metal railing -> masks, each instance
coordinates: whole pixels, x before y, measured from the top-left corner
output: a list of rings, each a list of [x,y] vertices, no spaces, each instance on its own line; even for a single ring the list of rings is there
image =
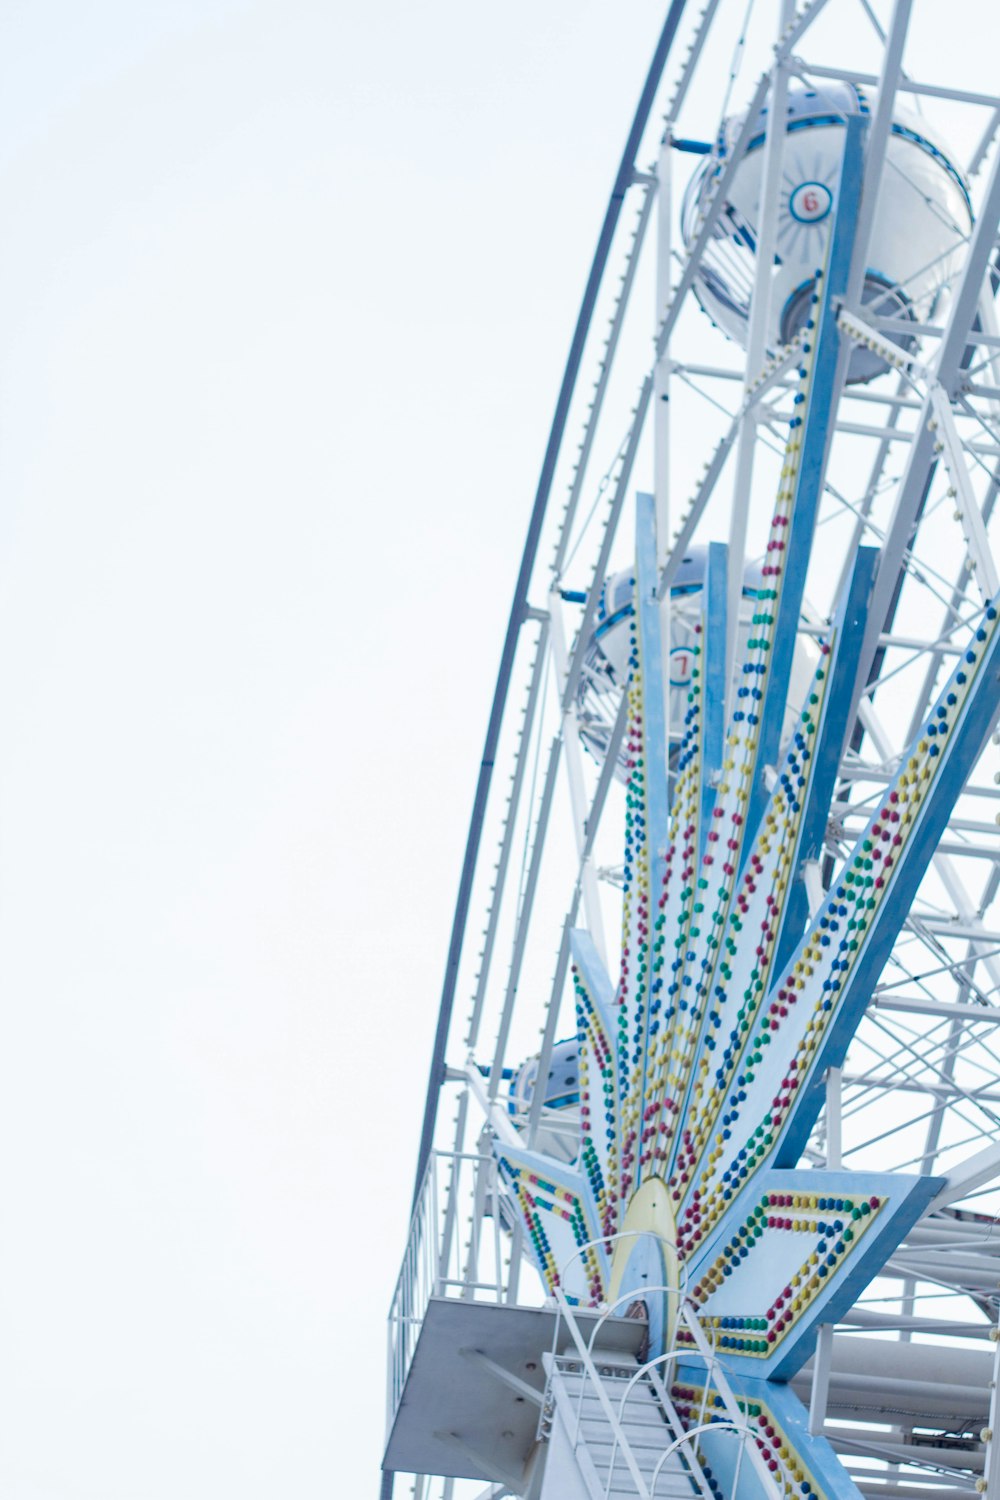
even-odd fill
[[[502,1302],[506,1297],[510,1271],[505,1263],[501,1221],[502,1204],[509,1198],[492,1155],[435,1151],[430,1154],[414,1206],[405,1252],[390,1307],[388,1322],[387,1396],[387,1425],[391,1427],[400,1401],[430,1299],[444,1297]],[[465,1218],[465,1235],[459,1232],[461,1218]]]
[[[567,1428],[575,1452],[585,1440],[581,1433],[582,1399],[587,1388],[598,1403],[612,1438],[604,1495],[610,1495],[618,1462],[627,1469],[640,1500],[655,1500],[658,1483],[666,1465],[676,1456],[692,1486],[692,1496],[710,1494],[701,1466],[697,1443],[704,1434],[733,1436],[739,1444],[736,1473],[745,1460],[751,1464],[769,1500],[779,1500],[780,1491],[761,1454],[754,1433],[722,1371],[717,1354],[708,1343],[691,1305],[682,1301],[679,1315],[697,1346],[676,1347],[629,1371],[624,1391],[614,1404],[595,1360],[593,1345],[596,1329],[588,1341],[561,1289],[555,1293],[560,1319],[565,1323],[576,1349],[572,1356],[552,1356],[540,1432],[551,1419],[554,1396],[552,1379],[577,1374],[580,1387],[575,1394],[576,1422]],[[640,1385],[650,1386],[663,1415],[667,1440],[647,1481],[627,1434],[627,1407]],[[682,1358],[686,1364],[705,1363],[703,1402],[696,1425],[686,1428],[674,1408],[663,1376],[668,1368]],[[722,1400],[722,1411],[710,1419],[707,1407],[712,1386]]]

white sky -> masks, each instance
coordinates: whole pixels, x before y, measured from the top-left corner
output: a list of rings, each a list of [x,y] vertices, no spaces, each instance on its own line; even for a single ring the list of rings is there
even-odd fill
[[[374,1494],[382,1439],[385,1313],[403,1245],[422,1100],[461,850],[506,614],[552,405],[606,196],[664,7],[656,0],[510,0],[500,8],[452,0],[347,7],[342,0],[9,0],[0,13],[0,848],[0,1205],[0,1492],[6,1500],[225,1500]],[[961,73],[963,41],[947,39]]]
[[[0,1493],[8,1500],[248,1500],[374,1493],[382,1437],[384,1317],[403,1245],[416,1137],[462,841],[502,630],[556,384],[616,158],[661,16],[659,4],[509,3],[499,11],[452,1],[363,7],[306,0],[10,3],[0,13],[0,637],[0,958],[4,982],[0,1058]]]

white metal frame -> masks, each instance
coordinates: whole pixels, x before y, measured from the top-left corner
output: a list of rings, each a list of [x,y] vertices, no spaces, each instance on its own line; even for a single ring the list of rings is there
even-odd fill
[[[690,51],[668,80],[666,112],[649,138],[650,171],[635,173],[628,191],[637,213],[620,246],[621,283],[604,304],[608,332],[595,350],[593,395],[576,405],[582,433],[576,459],[566,464],[567,504],[547,525],[552,567],[536,566],[517,674],[526,695],[501,744],[512,778],[491,825],[500,846],[494,876],[479,879],[485,941],[472,975],[467,1022],[451,1043],[467,1060],[449,1070],[445,1090],[459,1089],[452,1155],[463,1160],[473,1120],[532,1144],[545,1118],[541,1085],[525,1116],[510,1116],[502,1100],[503,1072],[529,1033],[539,1050],[540,1084],[557,1038],[568,965],[567,933],[583,908],[600,947],[614,899],[600,828],[612,791],[613,750],[602,772],[585,763],[575,731],[576,693],[601,587],[610,567],[644,442],[651,441],[659,536],[665,642],[669,643],[669,587],[679,561],[713,503],[732,493],[730,606],[740,583],[750,493],[785,414],[796,349],[766,353],[766,278],[759,274],[746,355],[714,339],[692,306],[691,289],[740,151],[770,85],[780,94],[789,79],[853,79],[879,88],[865,182],[868,206],[881,170],[894,97],[949,101],[985,115],[967,171],[981,178],[976,224],[943,321],[903,327],[856,305],[872,213],[866,209],[839,325],[846,338],[884,355],[897,379],[839,389],[832,446],[866,481],[849,493],[831,461],[821,522],[833,537],[847,523],[843,565],[861,540],[882,548],[864,660],[880,668],[860,697],[857,735],[845,750],[824,859],[837,862],[932,698],[936,675],[955,654],[974,605],[997,589],[1000,572],[991,526],[1000,484],[1000,340],[987,277],[997,257],[1000,216],[1000,97],[907,77],[902,62],[912,0],[896,0],[876,68],[855,74],[807,56],[813,22],[841,0],[815,0],[797,14],[784,2],[768,74],[750,91],[746,122],[689,253],[673,243],[671,202],[676,199],[677,153],[692,89],[713,86],[699,70],[714,26],[732,22],[733,6],[711,0],[689,30]],[[840,1076],[831,1078],[827,1106],[806,1158],[852,1166],[877,1149],[886,1164],[945,1175],[932,1226],[963,1202],[970,1213],[1000,1177],[1000,1101],[988,1085],[1000,1044],[1000,760],[994,784],[982,775],[960,800]],[[905,1338],[936,1321],[965,1338],[990,1307],[942,1243],[905,1248],[861,1314]],[[678,501],[675,403],[696,393],[720,413],[718,431],[687,505]],[[654,238],[656,330],[651,364],[626,370],[630,321]],[[814,1368],[811,1427],[823,1429],[835,1338],[824,1330]],[[474,1224],[462,1274],[477,1286],[475,1239],[484,1229],[487,1197],[481,1182],[467,1197]],[[763,198],[773,204],[780,180],[783,135],[766,141]],[[458,1225],[457,1189],[449,1215],[422,1196],[414,1231],[440,1213],[449,1245]],[[419,1307],[432,1268],[413,1248],[407,1308]],[[836,1438],[846,1460],[884,1455],[886,1441]],[[496,1296],[518,1296],[520,1244],[515,1235],[509,1276]],[[908,356],[887,334],[917,332],[919,357]],[[405,1348],[407,1319],[396,1289],[396,1349]],[[635,393],[625,427],[614,430],[626,386]],[[809,874],[813,899],[822,894],[824,869],[821,861]],[[546,954],[548,987],[541,993],[535,952]],[[553,940],[552,910],[559,900],[562,941]],[[565,598],[585,578],[583,606]]]

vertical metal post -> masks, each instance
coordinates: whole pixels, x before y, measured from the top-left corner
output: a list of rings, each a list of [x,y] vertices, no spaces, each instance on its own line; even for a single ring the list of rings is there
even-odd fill
[[[547,828],[563,742],[559,734],[552,740],[542,788],[526,882],[516,927],[508,977],[500,1018],[493,1063],[489,1076],[488,1097],[491,1106],[495,1101],[499,1091],[521,971],[546,838]]]
[[[828,1399],[833,1343],[833,1324],[824,1324],[819,1327],[814,1359],[808,1426],[809,1434],[816,1435],[822,1433],[825,1422]],[[826,1170],[839,1170],[842,1166],[842,1101],[841,1097],[842,1069],[829,1068],[826,1077]]]
[[[992,1328],[989,1335],[994,1344],[994,1359],[992,1377],[990,1383],[990,1401],[988,1423],[981,1435],[986,1447],[984,1462],[984,1475],[983,1492],[989,1497],[996,1497],[1000,1492],[1000,1433],[997,1429],[1000,1424],[1000,1328]]]
[[[670,520],[670,340],[657,359],[654,372],[653,440],[654,444],[654,509],[656,541],[656,578],[658,584],[671,548]],[[655,327],[661,328],[670,304],[672,271],[672,139],[669,125],[661,144],[657,167],[657,246]],[[659,609],[663,670],[664,742],[669,756],[670,734],[670,592],[668,588],[663,593]]]
[[[489,1193],[493,1232],[493,1246],[494,1272],[496,1284],[496,1301],[501,1304],[504,1300],[503,1289],[503,1249],[501,1233],[499,1190],[499,1173],[496,1159],[491,1159],[489,1177]]]
[[[529,752],[537,710],[540,702],[548,664],[548,620],[542,622],[537,640],[528,694],[523,711],[513,777],[508,794],[502,835],[493,882],[468,1030],[465,1041],[470,1050],[477,1046],[491,970],[492,959],[500,922],[508,871],[513,848],[526,772],[531,757]],[[461,1150],[462,1142],[456,1136],[456,1150]]]
[[[415,1178],[414,1201],[419,1192],[427,1158],[432,1148],[459,967],[487,802],[521,627],[528,617],[528,592],[549,500],[549,496],[595,306],[623,204],[635,170],[636,157],[687,0],[671,0],[623,152],[595,252],[562,381],[534,501],[501,658],[476,789],[456,903],[433,1048]]]
[[[473,1190],[472,1207],[469,1223],[469,1235],[464,1266],[461,1271],[462,1287],[461,1296],[462,1300],[475,1300],[475,1284],[481,1280],[480,1269],[480,1228],[484,1215],[487,1188],[484,1183],[484,1174],[482,1168],[482,1158],[477,1158],[473,1163],[471,1169]]]
[[[460,1189],[459,1180],[462,1148],[468,1111],[469,1091],[467,1086],[460,1095],[456,1119],[455,1143],[450,1165],[444,1221],[442,1228],[438,1258],[439,1275],[446,1278],[456,1229]]]
[[[505,1296],[506,1303],[516,1304],[518,1295],[520,1270],[522,1258],[523,1234],[523,1224],[520,1218],[515,1222],[511,1235],[510,1248],[510,1261]]]
[[[902,69],[902,58],[913,0],[896,0],[886,40],[877,98],[868,137],[866,169],[857,216],[857,224],[852,262],[845,295],[846,306],[858,308],[863,288],[869,249],[881,184],[885,169],[886,151],[890,136],[896,92]]]
[[[808,1423],[808,1430],[811,1435],[818,1435],[822,1433],[825,1422],[829,1388],[833,1338],[833,1326],[825,1323],[819,1327],[814,1359]]]
[[[592,859],[587,850],[586,828],[588,805],[583,778],[582,755],[574,706],[564,705],[561,726],[564,760],[570,797],[573,828],[580,868],[581,889],[588,928],[603,963],[607,969],[607,954],[598,887]],[[549,597],[549,637],[559,696],[562,701],[568,675],[568,656],[562,614],[562,603],[558,590],[553,590]]]
[[[827,1070],[826,1082],[826,1170],[840,1170],[842,1166],[842,1104],[841,1097],[842,1069],[832,1067]]]
[[[425,1220],[424,1233],[430,1252],[429,1260],[434,1269],[434,1278],[430,1295],[440,1295],[443,1272],[432,1250],[438,1233],[438,1156],[433,1152],[429,1161],[430,1188],[429,1205],[425,1210]]]
[[[657,558],[658,572],[662,570],[668,550],[669,534],[669,441],[670,357],[668,344],[657,359],[654,377],[655,404],[653,430],[654,442],[654,496],[658,547]],[[672,265],[672,153],[671,136],[668,129],[661,144],[657,167],[657,242],[655,326],[659,329],[663,323],[670,305]]]
[[[775,65],[767,98],[767,118],[762,175],[760,211],[758,215],[755,275],[749,312],[744,397],[760,373],[767,351],[773,270],[776,251],[788,86],[788,61],[782,54]],[[756,435],[756,412],[751,407],[741,427],[737,451],[729,542],[726,670],[727,706],[731,695],[738,635]],[[782,38],[794,19],[794,0],[781,0],[778,24],[778,40]]]

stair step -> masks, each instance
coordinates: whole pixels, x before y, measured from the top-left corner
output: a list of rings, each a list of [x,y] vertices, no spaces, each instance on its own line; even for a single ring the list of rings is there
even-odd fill
[[[648,1412],[660,1412],[661,1408],[657,1399],[651,1391],[634,1387],[628,1394],[625,1403],[625,1411]],[[597,1392],[585,1391],[581,1402],[579,1391],[569,1391],[569,1395],[573,1403],[580,1405],[582,1410],[604,1409]],[[606,1390],[605,1393],[612,1408],[617,1411],[625,1391]]]
[[[632,1433],[626,1428],[622,1428],[625,1434],[625,1440],[634,1452],[645,1454],[662,1454],[675,1440],[675,1435],[667,1427],[661,1427],[657,1433]],[[599,1433],[589,1433],[584,1428],[580,1428],[580,1436],[589,1448],[597,1454],[611,1451],[615,1446],[615,1435],[605,1426]]]
[[[626,1432],[626,1442],[634,1454],[638,1457],[659,1459],[674,1440],[671,1434],[665,1431],[658,1439],[648,1439],[640,1438]],[[608,1461],[614,1448],[614,1438],[606,1433],[599,1436],[581,1432],[581,1440],[586,1442],[594,1457],[595,1464]],[[615,1451],[621,1453],[621,1445]]]
[[[679,1480],[678,1476],[669,1476],[661,1474],[656,1490],[655,1500],[666,1500],[670,1496],[690,1496],[695,1492],[693,1482],[686,1478]],[[632,1483],[630,1474],[626,1473],[620,1476],[616,1473],[609,1495],[628,1494],[635,1495],[635,1487]],[[652,1476],[645,1476],[648,1487]],[[602,1476],[602,1482],[606,1482],[606,1476]]]
[[[612,1410],[624,1429],[648,1432],[671,1431],[670,1426],[664,1419],[658,1408],[644,1408],[638,1411],[627,1405],[623,1413],[619,1414],[618,1410],[612,1405]],[[603,1409],[599,1407],[591,1410],[573,1411],[574,1426],[578,1414],[580,1428],[607,1428],[607,1421]]]
[[[693,1483],[686,1483],[684,1488],[673,1487],[661,1478],[656,1487],[655,1500],[690,1500],[697,1494]],[[635,1500],[637,1493],[635,1486],[629,1483],[628,1487],[620,1488],[616,1482],[608,1493],[608,1500],[624,1500],[624,1496]]]
[[[635,1432],[647,1435],[670,1434],[671,1428],[657,1412],[651,1420],[636,1420],[631,1412],[627,1411],[620,1419],[622,1429],[627,1432]],[[581,1431],[610,1432],[609,1426],[602,1412],[581,1414],[579,1426]]]
[[[633,1462],[648,1490],[667,1450],[681,1434],[674,1429],[648,1376],[636,1379],[637,1367],[609,1365],[597,1367],[602,1387],[600,1394],[583,1371],[559,1369],[559,1399],[566,1424],[588,1456],[591,1488],[596,1483],[609,1500],[635,1500],[638,1493],[622,1443],[617,1443],[602,1400],[602,1394],[618,1421]],[[693,1455],[686,1446],[663,1461],[657,1476],[655,1500],[705,1500],[692,1469],[698,1467]],[[619,1405],[626,1397],[620,1415]]]
[[[621,1421],[622,1430],[631,1437],[632,1434],[652,1442],[661,1439],[665,1443],[675,1435],[669,1425],[659,1418],[653,1421],[632,1421],[627,1413]],[[605,1434],[609,1443],[612,1439],[612,1429],[600,1413],[593,1416],[584,1415],[579,1422],[579,1430],[589,1436],[593,1435],[599,1442]]]

